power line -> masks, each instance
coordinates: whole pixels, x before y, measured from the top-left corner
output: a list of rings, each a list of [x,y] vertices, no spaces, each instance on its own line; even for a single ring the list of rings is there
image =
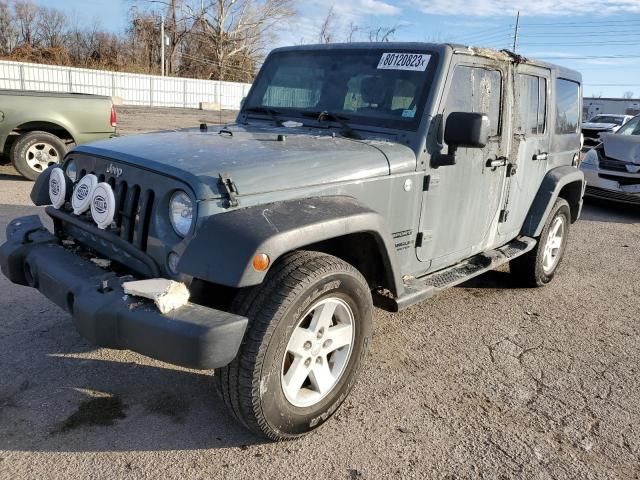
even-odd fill
[[[571,26],[584,26],[585,28],[590,26],[609,25],[635,25],[640,24],[640,20],[611,20],[609,21],[591,21],[577,22],[573,21],[569,22],[540,23],[529,23],[525,22],[521,24],[524,27],[548,27]]]

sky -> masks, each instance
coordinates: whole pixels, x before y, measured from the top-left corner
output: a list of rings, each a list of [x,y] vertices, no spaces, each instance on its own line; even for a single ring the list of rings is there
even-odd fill
[[[297,18],[282,27],[275,46],[317,42],[320,27],[329,9],[333,6],[335,36],[338,41],[346,38],[348,25],[352,23],[366,29],[374,27],[397,27],[394,41],[421,41],[452,42],[497,48],[513,48],[516,14],[520,11],[517,53],[525,56],[563,65],[580,71],[583,75],[585,96],[621,97],[625,92],[634,92],[634,98],[640,98],[640,0],[338,0],[298,0]],[[131,0],[34,0],[37,4],[55,7],[64,11],[81,22],[96,23],[105,29],[116,32],[124,31],[128,11],[135,2]]]

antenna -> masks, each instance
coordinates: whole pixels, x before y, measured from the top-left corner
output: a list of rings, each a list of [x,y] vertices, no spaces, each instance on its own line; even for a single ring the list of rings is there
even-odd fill
[[[512,51],[515,53],[517,48],[519,29],[519,19],[520,13],[518,10],[517,14],[515,28],[514,32],[513,45]]]

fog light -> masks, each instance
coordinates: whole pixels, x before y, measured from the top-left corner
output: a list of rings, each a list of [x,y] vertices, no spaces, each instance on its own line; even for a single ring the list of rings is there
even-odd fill
[[[259,253],[254,256],[252,264],[254,269],[259,272],[266,271],[269,266],[270,262],[269,256],[263,253]]]
[[[181,258],[178,254],[174,252],[170,252],[167,258],[167,263],[169,270],[172,274],[178,274],[178,264]]]

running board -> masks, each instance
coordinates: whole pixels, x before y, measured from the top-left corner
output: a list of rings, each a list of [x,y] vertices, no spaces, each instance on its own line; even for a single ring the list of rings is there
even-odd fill
[[[397,312],[433,296],[443,290],[457,285],[506,263],[532,250],[537,243],[535,239],[523,236],[499,248],[474,256],[455,265],[419,278],[405,279],[403,296],[396,298],[380,294],[374,295],[374,304],[378,307],[388,311]]]

